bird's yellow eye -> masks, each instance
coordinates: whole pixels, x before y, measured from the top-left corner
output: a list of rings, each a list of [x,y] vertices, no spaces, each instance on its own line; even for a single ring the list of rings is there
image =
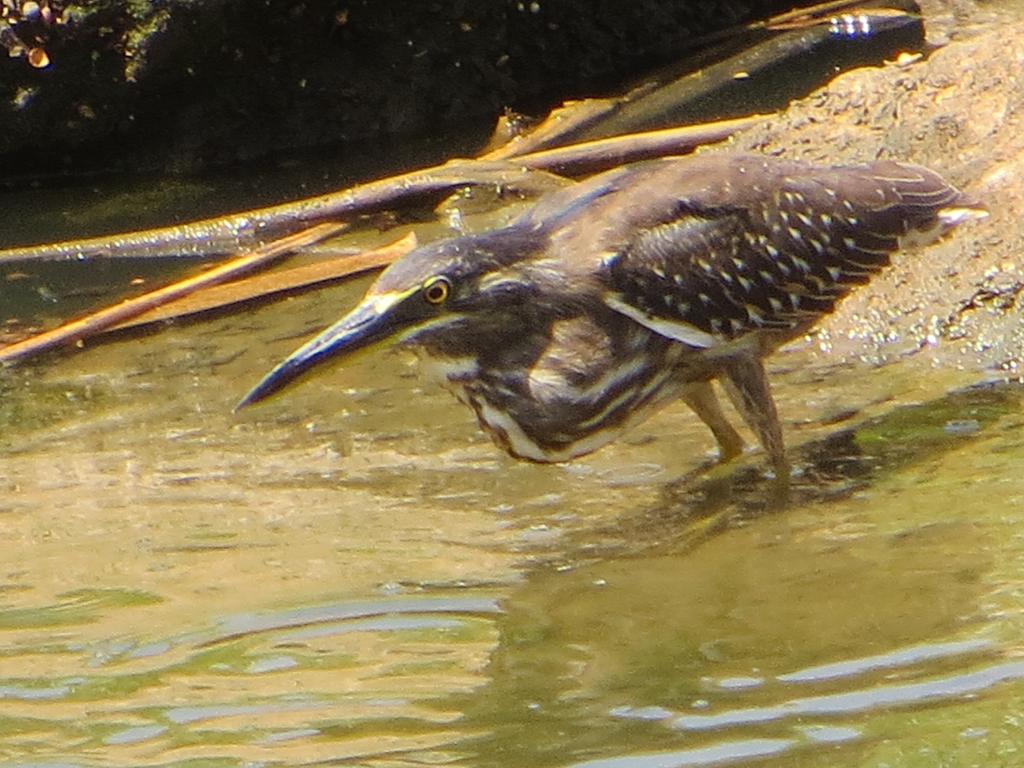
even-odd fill
[[[434,277],[425,282],[422,289],[422,294],[427,302],[433,304],[438,305],[444,303],[448,298],[450,293],[451,285],[448,279],[443,277]]]

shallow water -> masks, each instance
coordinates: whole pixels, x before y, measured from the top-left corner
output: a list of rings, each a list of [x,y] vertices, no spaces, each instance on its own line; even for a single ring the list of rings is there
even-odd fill
[[[812,344],[777,355],[773,368],[791,452],[801,472],[789,503],[774,499],[759,456],[707,473],[711,440],[683,409],[671,407],[612,447],[569,466],[534,466],[505,458],[477,431],[469,412],[420,380],[401,354],[370,353],[262,405],[234,415],[231,406],[278,358],[358,296],[366,281],[144,338],[122,339],[5,374],[2,399],[0,543],[0,755],[10,765],[259,765],[356,762],[363,765],[646,766],[745,764],[755,760],[789,766],[1014,764],[1024,692],[1020,606],[1024,571],[1024,446],[1020,387],[993,384],[949,393],[966,375],[920,370],[914,359],[897,366],[832,365]]]
[[[604,451],[568,465],[536,466],[499,455],[463,407],[417,377],[413,361],[381,349],[236,415],[231,407],[283,356],[350,306],[368,284],[365,279],[235,314],[142,336],[113,338],[0,375],[0,766],[115,766],[434,765],[656,768],[755,764],[797,768],[1016,766],[1024,745],[1024,388],[978,371],[936,368],[921,354],[880,368],[858,360],[858,341],[832,339],[829,354],[807,339],[773,357],[772,376],[796,476],[790,499],[779,499],[756,452],[727,468],[711,468],[713,441],[687,410],[673,405]],[[68,273],[74,266],[40,268],[2,286],[5,308],[44,324],[99,300],[93,287]],[[97,285],[126,286],[138,267],[93,273]],[[82,193],[49,204],[96,218]],[[47,230],[43,216],[20,235]]]

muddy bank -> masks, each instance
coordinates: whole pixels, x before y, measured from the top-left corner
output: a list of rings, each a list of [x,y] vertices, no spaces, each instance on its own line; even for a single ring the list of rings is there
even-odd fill
[[[996,18],[974,9],[975,27],[937,17],[932,25],[943,45],[923,60],[850,71],[794,105],[781,116],[736,137],[732,147],[823,162],[863,161],[878,157],[908,160],[935,168],[990,210],[989,219],[961,227],[955,236],[928,250],[925,258],[908,253],[897,258],[896,265],[842,303],[837,313],[822,323],[817,333],[820,344],[830,353],[884,362],[918,351],[924,361],[1018,378],[1024,371],[1024,262],[1020,259],[1024,240],[1024,126],[1022,122],[1024,67],[1024,20],[1015,16]]]

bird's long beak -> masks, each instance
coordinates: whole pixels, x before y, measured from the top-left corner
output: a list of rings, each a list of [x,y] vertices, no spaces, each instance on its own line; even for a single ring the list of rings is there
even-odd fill
[[[366,299],[342,319],[296,350],[261,380],[235,407],[236,411],[246,406],[264,399],[283,388],[320,363],[338,356],[356,351],[395,335],[400,329],[390,310],[400,297],[389,295]]]

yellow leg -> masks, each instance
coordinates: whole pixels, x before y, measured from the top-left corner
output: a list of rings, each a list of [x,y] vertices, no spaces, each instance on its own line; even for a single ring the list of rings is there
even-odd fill
[[[682,399],[711,430],[718,444],[721,462],[727,462],[743,453],[743,439],[728,421],[722,411],[717,397],[709,381],[690,384],[682,395]]]
[[[768,454],[777,478],[784,483],[788,482],[790,469],[786,459],[782,431],[764,366],[760,358],[755,353],[744,353],[729,358],[724,367],[723,383],[731,400],[748,425],[755,433],[764,449]]]

